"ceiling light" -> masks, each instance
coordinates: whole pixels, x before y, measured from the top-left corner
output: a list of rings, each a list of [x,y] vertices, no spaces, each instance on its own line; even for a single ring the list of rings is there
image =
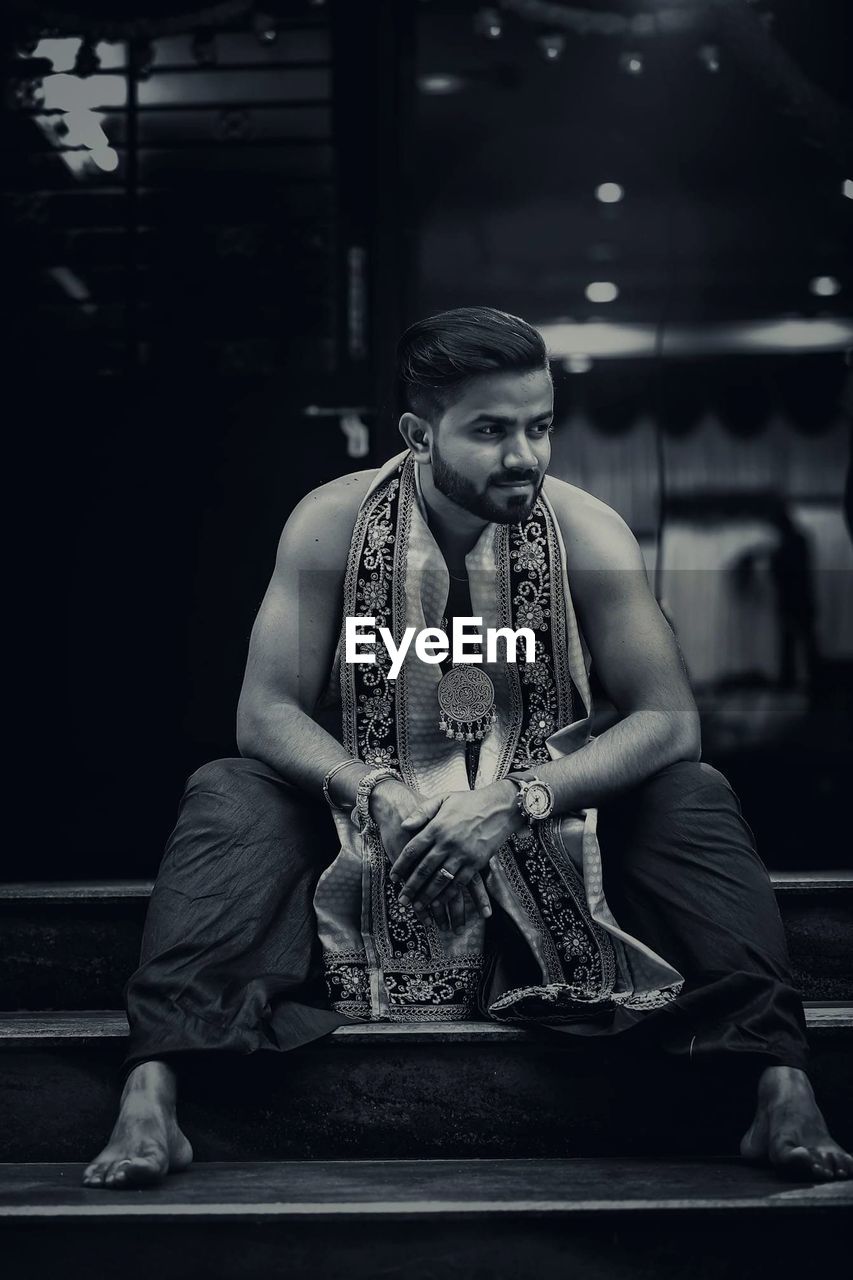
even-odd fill
[[[853,343],[853,321],[846,319],[808,319],[802,318],[667,326],[664,353],[673,356],[740,354],[771,354],[775,352],[842,351],[849,349]],[[568,360],[577,355],[586,354],[595,359],[626,358],[653,358],[658,351],[658,326],[652,323],[619,323],[598,320],[579,323],[569,321],[537,324],[553,359]]]
[[[590,283],[586,286],[585,293],[586,298],[591,302],[596,303],[609,303],[615,301],[619,294],[619,289],[615,283],[608,281],[595,281]]]
[[[641,53],[634,51],[624,52],[620,55],[619,62],[620,68],[628,74],[636,76],[642,74],[644,67],[644,58]]]
[[[842,186],[842,192],[844,196],[850,199],[853,199],[853,180],[849,179],[845,179]]]
[[[546,60],[553,62],[559,60],[563,53],[565,48],[565,36],[560,33],[550,33],[538,37],[538,44]]]
[[[613,182],[605,182],[598,185],[595,190],[596,197],[600,202],[608,204],[616,203],[622,200],[624,196],[624,189],[620,184]]]
[[[588,354],[582,353],[576,353],[569,356],[563,363],[564,370],[571,374],[584,374],[591,370],[593,363],[592,359]]]
[[[418,87],[422,93],[433,96],[442,96],[458,92],[464,87],[464,81],[462,77],[447,73],[433,73],[418,77]]]
[[[718,45],[710,44],[704,44],[699,48],[698,53],[699,60],[710,73],[717,73],[720,69],[720,57]]]
[[[255,36],[261,44],[268,45],[274,44],[279,36],[274,17],[264,11],[256,11],[252,20],[252,26]]]
[[[841,289],[841,285],[837,278],[830,276],[818,276],[811,279],[809,283],[809,289],[815,295],[821,297],[830,297],[839,293]]]
[[[495,8],[482,8],[474,15],[474,27],[475,33],[488,39],[495,40],[499,39],[503,33],[503,25],[500,13]]]

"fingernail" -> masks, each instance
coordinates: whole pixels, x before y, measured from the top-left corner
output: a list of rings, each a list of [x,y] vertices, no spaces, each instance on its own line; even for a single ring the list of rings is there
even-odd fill
[[[485,917],[488,918],[492,916],[492,910],[489,908],[485,908],[484,913]]]
[[[401,905],[406,906],[411,905],[411,900],[405,893],[401,893],[398,900]]]

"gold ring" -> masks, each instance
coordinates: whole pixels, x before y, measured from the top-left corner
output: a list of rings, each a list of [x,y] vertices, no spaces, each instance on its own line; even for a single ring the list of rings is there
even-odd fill
[[[455,879],[455,875],[446,868],[443,867],[439,869],[438,874],[451,882]]]

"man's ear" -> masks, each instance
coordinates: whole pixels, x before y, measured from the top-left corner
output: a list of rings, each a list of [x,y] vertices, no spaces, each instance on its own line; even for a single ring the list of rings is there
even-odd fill
[[[404,412],[399,421],[399,429],[404,440],[416,459],[422,462],[429,461],[430,451],[431,427],[425,420],[410,412]]]

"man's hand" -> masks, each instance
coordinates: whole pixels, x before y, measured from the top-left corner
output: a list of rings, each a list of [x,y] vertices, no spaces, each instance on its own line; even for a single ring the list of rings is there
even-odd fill
[[[399,900],[418,906],[440,907],[462,888],[481,882],[481,873],[491,858],[512,834],[524,828],[524,820],[517,807],[517,789],[514,783],[505,780],[475,791],[452,793],[444,799],[438,812],[419,830],[407,819],[403,825],[407,832],[418,831],[402,849],[390,872],[404,882]],[[438,873],[444,867],[455,876],[452,882]]]
[[[415,832],[419,832],[436,817],[443,804],[442,798],[430,798],[419,796],[404,784],[392,778],[380,780],[373,789],[370,799],[370,813],[378,828],[381,842],[392,867],[391,872],[392,879],[401,879],[394,869],[406,844]],[[466,924],[465,901],[461,882],[458,886],[441,877],[441,887],[446,889],[441,902],[431,906],[419,901],[413,903],[416,913],[423,922],[431,910],[438,927],[460,931]],[[485,917],[491,915],[491,907],[481,876],[477,874],[465,880],[479,913]]]

